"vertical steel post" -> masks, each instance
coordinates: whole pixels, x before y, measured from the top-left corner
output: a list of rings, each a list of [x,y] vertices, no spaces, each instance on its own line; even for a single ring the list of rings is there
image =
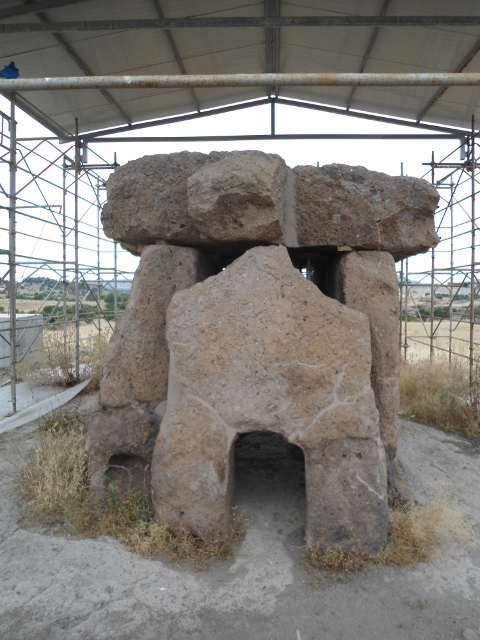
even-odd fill
[[[275,112],[275,103],[273,100],[271,103],[271,135],[274,136],[275,134],[276,125],[275,120],[276,113]]]
[[[97,177],[96,193],[97,207],[97,274],[97,300],[98,322],[98,333],[100,339],[101,331],[101,310],[100,306],[101,300],[101,278],[100,255],[100,187],[100,182]]]
[[[450,228],[451,232],[450,237],[450,299],[449,322],[449,345],[448,349],[449,357],[449,365],[451,367],[453,347],[453,320],[452,316],[453,310],[454,290],[453,283],[454,278],[453,261],[453,231],[454,227],[453,214],[453,195],[454,191],[452,177],[450,183]]]
[[[11,395],[12,409],[15,414],[17,409],[16,386],[17,335],[16,318],[16,171],[17,167],[16,162],[16,125],[15,116],[16,96],[13,92],[10,97],[10,129],[9,186],[9,289],[10,311],[10,345],[11,367]]]
[[[404,361],[407,362],[408,338],[408,324],[407,320],[408,298],[408,257],[405,261],[405,285],[404,292],[405,290],[404,301],[404,357]]]
[[[435,250],[436,249],[432,248],[431,253],[431,290],[430,294],[431,298],[430,303],[430,361],[433,362],[434,352],[434,346],[433,342],[434,336],[434,312],[435,290],[434,286],[435,268]],[[434,158],[434,152],[432,151],[431,177],[432,185],[435,186]]]
[[[400,295],[400,307],[399,330],[399,342],[400,354],[401,356],[403,327],[402,318],[403,302],[404,288],[404,261],[402,258],[401,262],[400,281],[399,285]],[[401,176],[403,176],[403,162],[401,162]]]
[[[471,263],[470,276],[471,280],[470,295],[470,318],[469,363],[469,375],[470,389],[473,389],[474,379],[474,334],[475,312],[475,244],[476,237],[475,230],[476,222],[475,218],[476,214],[475,207],[475,166],[476,162],[475,155],[475,123],[474,116],[472,116],[471,158]]]
[[[67,236],[66,229],[66,195],[67,191],[66,182],[67,171],[66,164],[66,154],[63,157],[63,184],[62,207],[62,225],[63,273],[63,333],[64,353],[64,357],[67,357],[67,291],[68,288],[67,283],[67,247],[66,240]]]
[[[117,243],[115,240],[114,245],[114,319],[117,323],[118,315],[118,292],[117,283],[118,279],[117,264]]]
[[[400,310],[399,333],[399,342],[400,354],[401,352],[402,344],[403,330],[402,313],[403,307],[404,285],[404,261],[402,258],[401,262],[400,279],[399,287],[400,293]]]
[[[78,381],[80,373],[80,328],[79,305],[79,202],[78,204],[79,188],[80,158],[80,142],[78,132],[78,117],[75,120],[75,146],[74,169],[74,231],[75,253],[75,376]]]

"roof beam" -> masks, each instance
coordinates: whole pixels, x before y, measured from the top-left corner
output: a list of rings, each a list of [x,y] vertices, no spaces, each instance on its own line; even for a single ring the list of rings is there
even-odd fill
[[[0,19],[5,19],[22,15],[26,15],[48,10],[79,3],[84,2],[89,0],[39,0],[38,2],[27,4],[19,5],[0,10]]]
[[[280,46],[280,31],[279,27],[265,27],[266,53],[266,73],[279,73]],[[265,0],[265,17],[268,19],[273,17],[276,18],[280,17],[280,0]],[[268,96],[271,97],[272,93],[276,96],[278,95],[278,86],[267,87]]]
[[[379,31],[379,27],[375,27],[362,62],[360,70],[360,74],[364,72],[369,58],[378,35]],[[354,96],[356,92],[357,88],[353,87],[349,97],[347,101],[346,107],[347,111],[349,110]],[[384,2],[380,13],[380,17],[386,16],[385,15],[391,0],[384,0]]]
[[[180,70],[183,75],[187,75],[187,73],[181,57],[179,53],[173,38],[169,29],[165,29],[164,33]],[[199,102],[193,89],[190,87],[189,91],[195,108],[197,112],[201,111]],[[165,20],[164,15],[162,10],[160,4],[159,0],[152,0],[156,11],[160,19]]]
[[[480,38],[474,46],[468,53],[466,56],[456,68],[454,73],[461,73],[476,56],[480,50]],[[431,99],[422,110],[417,117],[417,122],[420,122],[431,108],[444,94],[449,87],[443,87],[437,91]]]
[[[91,139],[107,135],[112,135],[128,131],[139,130],[152,127],[172,124],[236,111],[271,104],[274,100],[267,98],[226,106],[224,107],[214,108],[194,113],[189,113],[181,115],[152,120],[147,122],[133,124],[131,127],[117,127],[100,130],[85,134],[81,134],[83,139]],[[423,128],[431,126],[429,125],[417,125]]]
[[[480,25],[480,15],[474,16],[292,16],[264,17],[222,17],[147,19],[135,19],[52,22],[48,24],[30,23],[0,23],[0,32],[5,33],[36,32],[93,31],[111,31],[153,29],[224,28],[273,28],[296,27],[425,27],[456,26],[471,27]]]
[[[16,94],[16,100],[17,106],[21,108],[28,115],[59,137],[63,139],[68,138],[73,135],[73,134],[62,127],[43,112],[36,107],[23,96]],[[12,94],[2,91],[1,90],[0,94],[7,99],[10,100]]]
[[[462,137],[458,135],[438,134],[324,134],[305,134],[281,134],[237,135],[197,136],[170,136],[160,137],[156,136],[146,137],[108,137],[95,139],[91,142],[106,143],[119,142],[139,142],[143,143],[148,142],[162,143],[167,142],[207,142],[242,141],[251,140],[255,141],[266,140],[403,140],[408,139],[417,140],[439,139],[446,140],[450,140]]]
[[[383,123],[410,127],[439,132],[454,134],[465,135],[469,135],[469,130],[430,124],[420,123],[411,120],[407,120],[358,111],[347,110],[339,108],[297,100],[279,98],[274,101],[281,105],[297,107],[340,115],[358,118]]]
[[[75,51],[71,45],[66,41],[64,37],[57,33],[52,33],[53,37],[80,69],[84,72],[86,76],[94,76],[93,72],[80,56]],[[125,112],[105,88],[98,88],[101,94],[113,107],[127,124],[132,124],[132,121]],[[42,24],[50,24],[48,19],[42,12],[37,12],[36,14]],[[23,1],[36,6],[37,3],[31,3],[26,0]]]

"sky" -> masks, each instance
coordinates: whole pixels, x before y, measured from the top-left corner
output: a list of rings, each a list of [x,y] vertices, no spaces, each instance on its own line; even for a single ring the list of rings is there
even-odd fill
[[[437,161],[452,153],[451,160],[458,162],[460,158],[457,140],[432,140],[364,140],[360,141],[324,140],[269,140],[265,141],[150,143],[141,142],[103,143],[91,143],[90,163],[96,152],[109,162],[113,162],[114,154],[120,165],[148,154],[168,153],[185,150],[202,152],[258,149],[265,152],[279,154],[291,168],[300,165],[322,165],[334,163],[365,166],[369,169],[395,175],[403,174],[418,177],[425,176],[430,182],[429,169],[423,163],[430,162],[433,151]],[[380,123],[354,118],[281,105],[276,106],[276,133],[331,133],[410,134],[421,131],[413,128]],[[132,132],[132,136],[162,136],[266,134],[270,132],[270,105],[265,105],[254,108],[171,125],[166,125]],[[52,135],[40,125],[17,109],[18,137]],[[122,252],[119,256],[119,266],[126,271],[134,271],[139,260]],[[429,269],[429,257],[422,256],[413,260],[411,271]],[[0,97],[0,109],[9,114],[9,103]],[[58,206],[58,193],[55,197]],[[108,171],[101,174],[107,176]]]

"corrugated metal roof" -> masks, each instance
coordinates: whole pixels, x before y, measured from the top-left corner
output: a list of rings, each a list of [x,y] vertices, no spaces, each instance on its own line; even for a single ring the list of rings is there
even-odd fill
[[[0,38],[0,58],[7,63],[13,58],[23,77],[80,76],[89,71],[94,75],[179,74],[179,66],[166,34],[160,29],[105,32],[25,33],[2,34]],[[266,96],[268,88],[219,88],[187,90],[134,89],[42,91],[22,94],[28,102],[54,122],[58,128],[73,133],[77,116],[81,132],[137,122],[195,111],[195,99],[203,109]],[[439,27],[380,27],[364,70],[368,72],[435,72],[458,71],[469,55],[480,47],[480,26],[443,26]],[[3,23],[30,23],[44,21],[100,20],[158,18],[157,4],[166,18],[197,17],[264,16],[268,0],[134,0],[90,0],[44,11],[41,16],[35,13],[3,19]],[[266,56],[266,31],[263,27],[173,29],[170,33],[186,72],[190,74],[256,73],[269,71]],[[375,27],[350,27],[285,27],[280,29],[279,72],[360,72]],[[423,113],[440,89],[434,87],[362,87],[355,90],[350,105],[352,109],[411,119],[468,128],[473,114],[480,121],[480,87],[449,88]],[[280,16],[380,15],[385,0],[281,0]],[[475,0],[390,0],[386,15],[463,15],[480,16],[480,4]],[[348,87],[280,87],[280,95],[345,108],[353,90]],[[480,53],[473,56],[463,71],[480,72]],[[22,6],[26,3],[2,0],[0,10]]]

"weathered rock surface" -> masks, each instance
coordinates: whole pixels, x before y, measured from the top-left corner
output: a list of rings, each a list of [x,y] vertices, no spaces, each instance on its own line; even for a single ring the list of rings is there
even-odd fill
[[[209,266],[205,258],[195,249],[164,245],[146,247],[143,252],[124,314],[117,325],[108,346],[100,385],[99,406],[88,428],[88,447],[90,462],[91,488],[100,493],[104,490],[102,476],[111,455],[125,454],[143,457],[149,465],[163,409],[161,404],[166,400],[168,379],[169,353],[165,333],[167,308],[175,292],[189,287],[209,276]]]
[[[153,243],[157,240],[165,240],[173,243],[196,246],[221,243],[252,242],[281,243],[283,236],[282,225],[285,217],[287,176],[289,171],[280,156],[257,151],[245,152],[239,151],[227,153],[214,152],[208,155],[184,152],[172,154],[148,156],[126,164],[111,175],[107,183],[108,200],[102,212],[102,221],[106,235],[120,241],[130,250],[135,251],[135,245]]]
[[[161,419],[159,415],[148,410],[145,405],[137,404],[119,408],[108,408],[98,404],[93,414],[88,428],[86,445],[89,461],[90,489],[100,496],[105,495],[105,471],[112,456],[122,454],[127,458],[122,464],[127,475],[131,474],[128,459],[134,457],[139,458],[143,461],[145,472],[145,484],[149,486],[151,471],[150,467],[152,454],[157,436]],[[121,488],[134,488],[138,490],[142,488],[138,486],[130,487]]]
[[[166,245],[155,246],[145,246],[134,280],[132,289],[123,315],[118,323],[109,343],[103,369],[103,375],[100,386],[100,404],[109,407],[124,407],[136,402],[146,403],[152,411],[158,403],[166,399],[167,391],[169,352],[165,337],[166,312],[171,299],[175,292],[189,287],[210,275],[207,260],[195,249]]]
[[[102,222],[105,234],[109,237],[123,242],[128,245],[151,244],[158,239],[174,240],[179,237],[185,244],[194,243],[198,238],[197,232],[189,222],[188,212],[187,179],[202,166],[206,158],[205,154],[192,152],[177,153],[146,156],[121,166],[107,179],[107,202],[102,211]]]
[[[318,168],[310,166],[300,166],[293,169],[296,176],[296,221],[299,246],[348,246],[354,249],[375,249],[391,253],[396,260],[426,251],[440,241],[434,230],[433,216],[439,197],[435,188],[424,180],[408,177],[393,177],[361,167],[351,167],[347,165],[333,164]]]
[[[229,153],[212,153],[205,164],[189,178],[187,184],[189,217],[202,238],[208,241],[224,243],[243,242],[262,242],[281,243],[283,238],[282,223],[285,216],[287,174],[288,170],[282,157],[257,151],[240,151]]]
[[[241,242],[253,244],[270,243],[296,247],[336,247],[349,246],[356,249],[389,251],[397,260],[426,250],[438,243],[432,217],[439,197],[437,191],[426,181],[408,177],[393,177],[363,168],[343,165],[328,165],[324,167],[300,167],[290,170],[279,156],[255,151],[204,154],[184,152],[166,155],[147,156],[120,167],[107,181],[108,201],[101,215],[105,233],[135,253],[139,244],[152,244],[159,240],[191,246],[226,246]]]
[[[335,261],[333,270],[334,292],[335,298],[349,307],[365,313],[370,320],[372,355],[372,368],[371,379],[380,418],[380,432],[388,458],[393,459],[398,441],[397,424],[399,405],[400,350],[398,342],[400,310],[397,279],[394,260],[389,253],[361,251],[345,253]]]
[[[322,539],[349,547],[355,539],[374,551],[386,542],[387,518],[385,452],[379,435],[378,414],[370,381],[371,358],[369,317],[323,295],[292,266],[285,247],[256,248],[248,251],[222,273],[173,296],[167,315],[167,337],[170,349],[170,371],[167,405],[152,462],[152,486],[157,518],[172,525],[183,525],[202,534],[227,531],[233,499],[234,475],[233,447],[237,434],[258,431],[274,431],[304,450],[307,486],[307,544]]]

